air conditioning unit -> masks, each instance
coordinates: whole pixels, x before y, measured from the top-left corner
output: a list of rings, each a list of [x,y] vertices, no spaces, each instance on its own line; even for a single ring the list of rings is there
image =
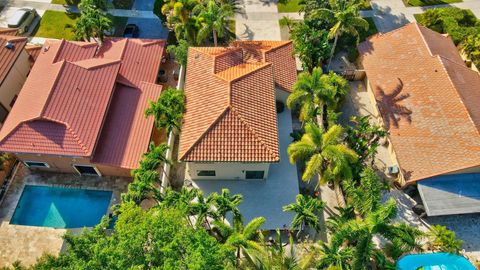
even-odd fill
[[[399,167],[396,165],[392,165],[394,166],[388,166],[387,169],[387,174],[393,176],[397,176],[399,172]]]

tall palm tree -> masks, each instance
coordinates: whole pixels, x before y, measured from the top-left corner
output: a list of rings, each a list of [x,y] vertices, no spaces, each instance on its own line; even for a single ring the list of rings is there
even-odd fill
[[[312,14],[313,17],[326,18],[334,24],[330,29],[329,34],[330,39],[334,39],[330,58],[328,64],[328,69],[334,54],[339,37],[345,33],[349,33],[357,38],[357,44],[359,41],[359,33],[357,29],[362,28],[366,31],[369,27],[368,22],[359,15],[359,5],[358,1],[342,0],[330,0],[329,4],[329,8],[320,8],[315,10]]]
[[[307,72],[301,73],[293,87],[293,93],[287,98],[287,105],[290,109],[296,107],[300,107],[300,119],[303,122],[313,120],[315,116],[318,124],[326,128],[326,123],[324,123],[324,115],[327,111],[327,108],[331,110],[337,109],[338,104],[343,100],[350,90],[348,82],[342,77],[332,72],[328,74],[323,74],[323,71],[318,67],[313,69],[311,75]]]
[[[222,189],[221,194],[215,193],[217,192],[212,193],[209,197],[216,209],[218,216],[222,218],[222,221],[224,221],[226,217],[227,213],[231,212],[233,216],[237,216],[241,214],[238,208],[243,199],[242,195],[238,194],[231,196],[229,189]]]
[[[317,67],[313,69],[312,73],[304,72],[299,75],[297,80],[294,85],[292,94],[287,99],[287,106],[291,109],[298,106],[300,109],[300,120],[303,122],[307,122],[313,120],[316,115],[318,124],[323,126],[323,118],[324,108],[326,104],[334,104],[335,89],[327,85],[321,69]]]
[[[243,251],[244,254],[248,250],[253,250],[260,251],[261,247],[256,240],[258,240],[260,227],[264,224],[266,218],[262,217],[258,217],[254,219],[244,226],[242,216],[235,216],[233,220],[233,226],[230,226],[223,222],[219,220],[213,221],[214,228],[212,228],[221,242],[224,243],[227,247],[231,247],[236,249],[237,259],[237,267],[240,263],[240,259]]]
[[[351,269],[350,265],[353,258],[353,249],[347,246],[343,246],[332,242],[328,244],[324,242],[319,242],[320,248],[320,257],[316,267],[319,269],[324,269],[330,267],[335,267],[340,270],[346,270]]]
[[[299,233],[304,230],[305,226],[312,227],[317,233],[320,229],[320,221],[317,215],[324,207],[325,203],[322,201],[307,195],[297,194],[295,203],[290,204],[283,207],[283,211],[294,212],[295,215],[292,221],[292,228],[299,229]]]
[[[435,225],[430,228],[427,234],[430,240],[430,245],[433,249],[442,251],[446,252],[457,253],[460,251],[463,241],[456,239],[455,232],[449,230],[444,226],[439,225]]]
[[[196,218],[196,222],[195,226],[198,228],[204,224],[210,229],[211,229],[209,218],[216,219],[218,218],[217,212],[213,209],[212,204],[211,198],[204,198],[203,192],[199,191],[194,201],[191,202],[190,210],[191,210],[190,214]]]
[[[218,37],[223,37],[228,24],[228,18],[232,17],[234,14],[232,6],[228,4],[223,4],[219,3],[214,0],[209,0],[206,5],[198,5],[194,10],[195,13],[198,13],[198,21],[200,25],[200,28],[197,35],[197,43],[200,44],[204,41],[209,34],[212,33],[214,41],[214,46],[217,47],[218,41],[217,42]]]
[[[289,145],[287,151],[289,155],[291,164],[295,164],[298,161],[306,161],[306,167],[302,177],[302,181],[310,181],[314,175],[319,175],[319,184],[324,184],[330,181],[334,183],[335,192],[340,206],[345,206],[341,189],[340,182],[344,179],[349,179],[353,178],[351,164],[357,161],[357,156],[355,152],[342,143],[343,128],[338,125],[333,125],[325,132],[320,128],[314,124],[308,123],[305,128],[305,133],[300,140]]]
[[[185,96],[183,91],[169,87],[161,93],[161,95],[157,101],[150,101],[150,106],[146,109],[145,114],[146,117],[153,115],[155,125],[158,129],[162,128],[166,129],[168,134],[175,129],[180,129],[181,121],[185,107]]]

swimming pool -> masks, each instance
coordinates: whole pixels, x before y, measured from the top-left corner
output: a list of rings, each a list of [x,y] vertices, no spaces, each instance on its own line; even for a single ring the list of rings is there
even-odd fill
[[[107,212],[112,195],[112,191],[104,191],[80,189],[26,185],[22,194],[10,223],[11,224],[46,227],[61,228],[71,228],[92,227],[99,223],[101,219]]]
[[[423,266],[425,270],[476,270],[476,268],[466,259],[464,257],[449,253],[431,253],[427,254],[408,255],[400,259],[397,264],[397,270],[417,270],[418,268]]]

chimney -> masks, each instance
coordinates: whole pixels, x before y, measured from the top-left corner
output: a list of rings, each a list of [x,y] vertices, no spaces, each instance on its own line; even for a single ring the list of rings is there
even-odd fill
[[[9,41],[7,41],[5,45],[5,48],[10,50],[14,50],[14,46],[15,47],[13,43]]]

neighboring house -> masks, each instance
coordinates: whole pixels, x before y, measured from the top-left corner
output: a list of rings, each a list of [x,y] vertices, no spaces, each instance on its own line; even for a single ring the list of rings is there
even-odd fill
[[[76,173],[83,175],[104,175],[129,176],[131,169],[136,168],[142,155],[148,148],[153,128],[153,118],[143,116],[150,100],[157,100],[163,87],[155,84],[164,52],[165,42],[161,40],[119,39],[105,39],[103,46],[99,48],[96,43],[76,42],[61,40],[46,40],[10,114],[0,132],[0,151],[12,153],[29,167],[55,172]]]
[[[399,172],[398,180],[402,185],[417,184],[428,215],[438,215],[480,212],[480,75],[466,66],[450,38],[426,28],[416,23],[412,23],[388,33],[375,35],[358,46],[367,78],[367,88],[373,102],[377,104],[378,111],[373,112],[389,132],[389,148],[393,158],[398,162]]]
[[[17,32],[17,29],[0,28],[0,108],[0,127],[2,126],[15,101],[27,77],[33,62],[29,54],[25,48],[27,43],[27,38],[15,36]]]
[[[186,163],[186,178],[195,180],[200,179],[220,179],[224,180],[243,179],[267,179],[270,164],[280,161],[276,107],[276,100],[285,103],[296,79],[296,66],[293,54],[293,47],[291,41],[235,41],[228,47],[201,47],[189,49],[185,88],[186,108],[180,140],[179,153],[179,160]]]

